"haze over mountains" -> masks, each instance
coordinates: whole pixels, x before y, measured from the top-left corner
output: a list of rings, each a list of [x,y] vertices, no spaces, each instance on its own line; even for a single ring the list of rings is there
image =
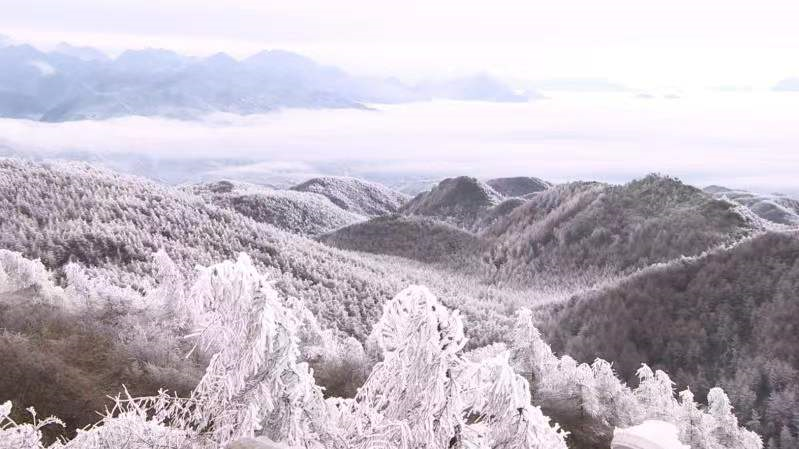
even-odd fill
[[[264,51],[239,61],[224,53],[202,58],[189,57],[164,49],[126,50],[114,59],[91,47],[77,47],[62,43],[51,52],[43,52],[29,45],[3,45],[0,41],[0,64],[4,69],[0,77],[0,116],[55,122],[118,117],[134,115],[190,119],[217,112],[240,114],[258,114],[285,108],[367,108],[369,103],[398,103],[429,100],[436,98],[501,102],[524,102],[531,95],[516,91],[500,81],[484,74],[436,82],[425,82],[412,85],[388,78],[354,76],[334,67],[322,65],[298,54],[279,50]]]

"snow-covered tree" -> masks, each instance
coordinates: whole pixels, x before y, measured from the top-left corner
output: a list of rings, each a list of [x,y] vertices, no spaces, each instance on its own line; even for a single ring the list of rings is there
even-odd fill
[[[32,415],[32,422],[28,424],[18,424],[10,417],[12,410],[12,404],[8,401],[0,405],[0,449],[36,449],[43,448],[41,429],[48,425],[63,426],[63,423],[58,419],[54,417],[49,417],[42,420],[38,420],[34,408],[28,408],[27,411]]]
[[[732,406],[726,393],[720,388],[711,388],[708,394],[708,411],[713,420],[711,433],[716,441],[717,447],[733,447],[745,449],[758,449],[762,448],[762,441],[758,435],[739,426],[738,421],[732,411]]]
[[[242,253],[236,262],[226,262],[204,269],[188,294],[203,312],[199,318],[199,336],[203,345],[218,351],[212,358],[204,376],[190,398],[191,414],[180,417],[195,430],[211,433],[215,442],[223,444],[238,438],[262,434],[278,441],[306,445],[327,434],[321,390],[316,386],[306,364],[298,363],[299,352],[297,332],[298,320],[291,310],[283,305],[277,292],[267,280],[259,274],[248,257]]]
[[[678,408],[678,404],[674,397],[674,383],[664,371],[660,370],[653,371],[647,364],[642,364],[637,373],[639,380],[639,385],[635,392],[636,396],[643,408],[644,412],[647,417],[667,421],[673,421]]]
[[[559,430],[559,426],[550,424],[550,419],[543,414],[540,408],[531,404],[529,386],[527,380],[513,370],[509,362],[510,352],[504,351],[496,355],[465,367],[468,376],[476,376],[477,380],[471,383],[465,396],[469,413],[480,418],[476,420],[488,430],[482,436],[480,447],[493,448],[565,448],[565,433]]]
[[[536,407],[531,406],[528,382],[514,371],[509,363],[509,353],[498,347],[483,354],[474,354],[464,357],[461,351],[466,342],[463,331],[463,324],[457,312],[448,311],[425,287],[409,287],[384,306],[383,316],[373,329],[372,341],[382,352],[382,358],[358,393],[354,401],[329,401],[357,448],[378,444],[400,448],[460,448],[464,447],[551,448],[566,448],[563,436]]]
[[[742,448],[759,449],[763,446],[756,434],[739,428],[726,395],[718,388],[708,395],[709,413],[701,412],[689,391],[683,392],[679,403],[674,399],[672,382],[665,373],[641,366],[639,387],[632,391],[617,379],[609,362],[598,359],[592,365],[580,364],[568,356],[556,357],[533,324],[529,310],[520,311],[510,348],[500,343],[466,353],[462,352],[467,340],[460,314],[445,307],[427,288],[416,286],[403,290],[387,303],[369,339],[378,356],[370,375],[352,399],[324,398],[307,360],[344,360],[353,366],[366,367],[364,350],[359,342],[322,328],[301,300],[282,297],[246,256],[198,270],[195,280],[189,281],[163,252],[158,257],[158,285],[147,294],[112,286],[77,265],[67,266],[67,279],[74,283],[62,293],[71,298],[86,297],[82,307],[132,307],[145,319],[166,319],[179,314],[174,331],[196,326],[193,336],[203,354],[212,354],[204,375],[189,396],[183,398],[163,391],[152,397],[132,397],[125,391],[97,424],[79,432],[75,438],[49,447],[68,449],[222,448],[236,440],[262,438],[294,446],[323,449],[363,448],[432,449],[565,449],[565,435],[532,401],[542,401],[569,410],[599,433],[650,418],[661,418],[679,425],[682,437],[696,443],[696,449]],[[10,403],[0,407],[0,449],[41,449],[41,427],[59,423],[55,418],[19,425],[10,419]],[[47,279],[47,272],[33,270],[36,279]]]
[[[634,393],[616,376],[610,363],[602,359],[597,358],[591,365],[594,378],[593,384],[596,389],[597,400],[601,407],[597,412],[597,416],[601,417],[607,425],[622,426],[628,426],[641,421],[640,409],[637,405]]]
[[[12,292],[24,289],[31,288],[35,289],[38,294],[45,299],[50,301],[54,301],[58,299],[63,299],[63,290],[55,285],[52,280],[50,273],[39,260],[31,260],[24,257],[21,253],[0,249],[0,293]]]
[[[756,434],[740,427],[732,414],[729,401],[721,389],[712,389],[708,398],[709,414],[700,409],[690,390],[680,392],[680,403],[674,398],[674,384],[666,373],[660,370],[654,371],[644,363],[638,371],[639,387],[631,389],[621,382],[614,373],[611,364],[601,359],[596,359],[592,365],[580,364],[567,355],[557,357],[532,323],[532,313],[522,308],[518,313],[511,351],[511,364],[531,382],[534,400],[543,405],[557,417],[580,429],[580,434],[573,437],[597,436],[611,438],[613,427],[628,427],[650,419],[667,421],[679,426],[681,439],[696,449],[716,449],[723,447],[762,448],[762,443]],[[589,444],[599,444],[593,439]]]
[[[694,395],[689,388],[679,392],[680,402],[678,424],[681,441],[696,449],[711,447],[710,423],[713,419],[699,409],[699,404],[695,402]]]
[[[361,408],[355,414],[350,432],[358,433],[356,429],[372,419],[375,412],[379,412],[382,420],[395,427],[393,423],[403,422],[408,432],[394,432],[392,444],[404,448],[402,438],[408,438],[407,447],[449,448],[461,440],[464,424],[461,393],[456,377],[461,360],[458,354],[466,343],[461,320],[457,312],[449,312],[425,287],[409,287],[384,306],[383,316],[374,328],[377,343],[383,353],[383,360],[376,364],[366,382],[359,390],[355,400]],[[382,440],[386,437],[383,426],[377,426],[376,437]],[[366,445],[374,436],[364,433],[361,437]]]

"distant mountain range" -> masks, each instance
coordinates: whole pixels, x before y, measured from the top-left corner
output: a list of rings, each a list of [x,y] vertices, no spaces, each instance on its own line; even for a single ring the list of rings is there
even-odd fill
[[[799,77],[792,78],[787,78],[780,81],[774,86],[774,90],[779,91],[799,91]]]
[[[281,50],[264,51],[239,61],[224,53],[202,58],[189,57],[161,49],[127,50],[114,59],[91,47],[78,47],[63,43],[50,52],[43,52],[29,45],[9,45],[0,41],[0,117],[22,118],[53,122],[89,119],[103,119],[130,115],[153,116],[188,119],[215,112],[242,114],[264,113],[281,108],[367,108],[369,103],[396,103],[431,100],[435,98],[500,102],[523,102],[535,97],[533,93],[519,92],[493,77],[483,74],[436,82],[426,82],[412,85],[390,78],[354,76],[334,67],[322,65],[301,55]]]
[[[757,216],[766,221],[775,225],[793,227],[799,226],[799,200],[780,194],[761,194],[740,190],[736,190],[718,186],[708,186],[704,190],[718,198],[727,200],[745,207]]]

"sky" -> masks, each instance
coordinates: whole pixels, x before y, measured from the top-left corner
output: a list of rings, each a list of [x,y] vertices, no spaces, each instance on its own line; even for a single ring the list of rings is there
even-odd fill
[[[767,88],[784,77],[799,76],[799,29],[795,26],[799,8],[794,1],[649,0],[557,1],[517,0],[474,1],[464,0],[413,0],[395,1],[359,0],[304,0],[282,1],[237,0],[160,0],[154,3],[138,0],[0,0],[0,33],[47,47],[63,40],[116,52],[126,48],[165,47],[201,56],[223,50],[241,57],[269,47],[293,50],[358,73],[416,78],[485,71],[502,76],[535,79],[569,77],[606,78],[636,88],[670,88],[685,89],[720,86]]]
[[[572,94],[545,91],[545,98],[524,104],[438,102],[376,107],[377,111],[286,111],[250,117],[216,116],[195,122],[140,117],[52,124],[0,118],[0,147],[43,152],[73,150],[194,158],[224,155],[259,158],[279,170],[306,162],[356,160],[375,169],[482,176],[534,175],[558,182],[577,178],[621,182],[653,172],[667,173],[697,185],[718,184],[764,192],[779,190],[799,195],[799,128],[795,124],[799,93],[769,91],[778,80],[799,76],[799,7],[794,1],[640,0],[494,0],[490,2],[465,0],[294,0],[290,1],[208,0],[0,0],[0,33],[45,49],[62,41],[97,47],[112,54],[133,48],[167,48],[198,57],[224,51],[241,58],[269,48],[294,51],[359,74],[394,76],[408,80],[486,72],[511,80],[603,79],[629,87],[630,91],[611,94]]]

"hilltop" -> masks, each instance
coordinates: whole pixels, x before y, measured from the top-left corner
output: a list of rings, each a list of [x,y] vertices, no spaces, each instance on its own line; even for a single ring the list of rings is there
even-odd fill
[[[285,231],[306,236],[313,236],[329,232],[342,227],[365,220],[366,217],[343,209],[329,200],[326,196],[316,193],[302,191],[269,189],[249,184],[235,183],[227,181],[192,186],[191,190],[213,204],[233,210],[258,222],[270,224]]]
[[[406,204],[400,211],[405,214],[430,217],[467,229],[472,229],[488,210],[502,202],[502,196],[489,186],[473,177],[462,176],[455,178],[447,178],[434,187],[429,191],[420,193]]]
[[[611,275],[630,272],[653,264],[698,254],[723,244],[730,244],[755,231],[758,227],[736,211],[734,205],[714,198],[698,189],[671,178],[658,175],[652,175],[623,185],[610,185],[598,183],[574,183],[556,186],[534,196],[483,232],[481,236],[496,242],[491,257],[500,277],[522,279],[547,273],[554,276]]]
[[[424,217],[392,215],[372,219],[368,221],[351,225],[319,237],[319,241],[334,247],[351,250],[402,257],[429,263],[439,263],[454,260],[462,260],[481,249],[482,242],[476,235],[448,224]]]
[[[509,177],[507,178],[498,178],[487,180],[486,183],[503,196],[510,197],[521,197],[548,189],[553,185],[536,177]]]
[[[291,188],[291,190],[302,192],[312,192],[326,197],[333,203],[344,210],[368,217],[373,217],[397,212],[409,200],[406,195],[392,190],[380,184],[349,177],[334,177],[323,177],[313,178]]]

